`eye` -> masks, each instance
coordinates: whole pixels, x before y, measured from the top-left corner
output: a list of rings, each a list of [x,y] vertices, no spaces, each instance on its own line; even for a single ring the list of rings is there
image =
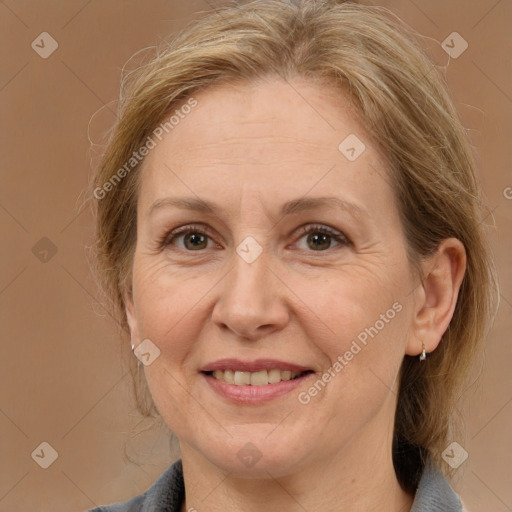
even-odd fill
[[[160,242],[159,244],[162,248],[171,245],[177,246],[178,248],[189,251],[196,251],[211,248],[212,244],[216,245],[211,239],[204,227],[192,225],[189,225],[178,228],[165,236]]]
[[[299,247],[301,249],[307,250],[309,249],[318,252],[322,252],[332,248],[333,241],[340,246],[346,246],[350,245],[350,241],[341,233],[327,226],[321,225],[307,225],[300,228],[298,233],[302,235],[299,241],[305,238],[305,246]]]

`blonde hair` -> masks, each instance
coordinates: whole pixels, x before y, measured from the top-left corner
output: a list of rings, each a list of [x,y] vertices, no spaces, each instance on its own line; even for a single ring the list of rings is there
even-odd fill
[[[370,137],[385,157],[407,240],[410,262],[417,271],[421,259],[434,253],[442,239],[455,237],[464,243],[468,264],[452,320],[438,347],[423,364],[416,358],[405,356],[401,369],[399,395],[395,418],[393,459],[397,476],[404,489],[414,491],[428,456],[441,465],[440,457],[449,440],[454,422],[453,411],[473,361],[490,325],[497,297],[493,262],[485,243],[483,219],[485,215],[475,169],[472,147],[451,101],[444,80],[420,48],[412,31],[383,8],[362,6],[351,2],[303,0],[295,1],[257,0],[241,6],[224,7],[196,21],[158,51],[158,55],[129,75],[122,85],[118,118],[92,186],[101,189],[148,139],[159,124],[188,99],[214,84],[254,82],[265,77],[304,78],[336,88],[351,99]],[[96,199],[97,228],[96,237],[97,271],[121,326],[128,331],[122,295],[128,291],[136,239],[137,192],[140,162]],[[132,367],[140,409],[143,414],[156,414],[143,376]]]

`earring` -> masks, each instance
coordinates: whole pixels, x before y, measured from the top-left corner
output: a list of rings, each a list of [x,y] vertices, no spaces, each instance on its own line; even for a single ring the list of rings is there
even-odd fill
[[[419,359],[420,361],[424,361],[426,358],[426,348],[424,344],[422,344],[423,346],[422,352],[420,356],[419,355]]]

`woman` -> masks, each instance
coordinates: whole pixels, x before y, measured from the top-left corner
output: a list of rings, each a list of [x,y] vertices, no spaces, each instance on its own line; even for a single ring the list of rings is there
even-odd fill
[[[125,83],[119,119],[96,177],[98,270],[122,324],[130,334],[138,399],[143,414],[159,414],[179,441],[181,456],[147,492],[121,504],[99,507],[95,511],[276,511],[460,511],[463,504],[450,486],[442,453],[454,439],[453,409],[493,311],[494,277],[482,230],[480,196],[470,144],[440,77],[404,26],[381,9],[331,1],[262,1],[220,10],[189,27]]]

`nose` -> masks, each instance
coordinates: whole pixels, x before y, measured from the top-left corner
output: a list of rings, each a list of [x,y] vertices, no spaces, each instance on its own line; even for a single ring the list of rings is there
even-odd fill
[[[279,279],[276,271],[270,268],[268,259],[264,251],[255,261],[248,263],[235,252],[233,256],[233,267],[227,274],[220,284],[220,296],[214,307],[212,314],[212,321],[224,331],[230,331],[239,337],[248,340],[255,341],[283,328],[289,320],[289,313],[285,299],[286,288]]]

